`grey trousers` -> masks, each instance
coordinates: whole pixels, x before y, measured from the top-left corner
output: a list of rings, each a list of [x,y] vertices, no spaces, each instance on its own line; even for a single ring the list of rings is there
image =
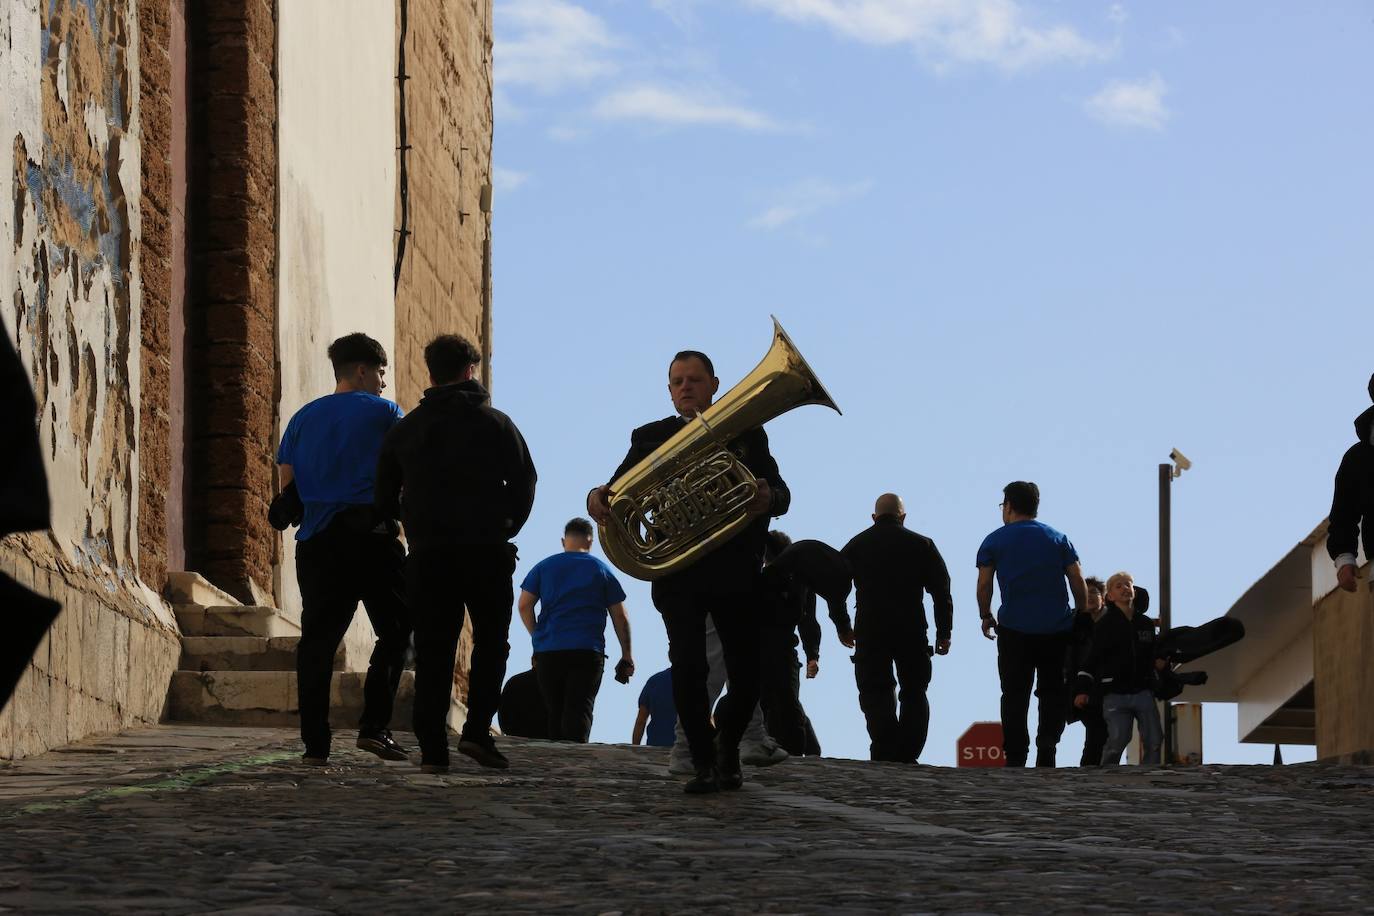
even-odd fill
[[[1141,764],[1159,764],[1163,732],[1153,693],[1148,689],[1131,694],[1106,693],[1103,698],[1103,716],[1106,722],[1108,735],[1101,762],[1105,766],[1119,764],[1122,753],[1130,743],[1133,723],[1138,723],[1143,748]]]
[[[726,685],[726,672],[723,647],[712,620],[708,617],[706,624],[705,639],[708,668],[707,690],[709,705],[713,710]],[[741,744],[745,746],[762,743],[767,737],[761,710],[757,706],[743,737]],[[679,720],[675,727],[675,741],[671,751],[671,761],[690,761],[691,757],[685,734]]]

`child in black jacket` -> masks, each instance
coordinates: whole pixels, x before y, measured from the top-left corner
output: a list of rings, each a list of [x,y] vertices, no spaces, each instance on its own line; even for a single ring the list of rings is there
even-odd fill
[[[1159,763],[1163,732],[1153,694],[1156,672],[1166,664],[1158,657],[1154,621],[1134,607],[1135,592],[1132,576],[1123,572],[1111,576],[1107,583],[1107,607],[1094,626],[1088,655],[1078,674],[1075,704],[1081,710],[1088,705],[1095,687],[1101,691],[1103,712],[1108,734],[1101,761],[1104,766],[1117,764],[1131,737],[1132,722],[1138,723],[1143,746],[1142,763]]]

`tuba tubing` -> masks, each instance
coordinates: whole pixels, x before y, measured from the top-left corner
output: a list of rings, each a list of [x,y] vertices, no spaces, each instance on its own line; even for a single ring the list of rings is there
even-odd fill
[[[731,452],[727,444],[741,435],[797,407],[816,403],[841,412],[775,317],[772,345],[758,365],[729,391],[642,460],[612,482],[608,496],[610,519],[599,526],[603,550],[618,570],[647,582],[686,569],[736,535],[752,519],[746,508],[758,492],[757,480]]]

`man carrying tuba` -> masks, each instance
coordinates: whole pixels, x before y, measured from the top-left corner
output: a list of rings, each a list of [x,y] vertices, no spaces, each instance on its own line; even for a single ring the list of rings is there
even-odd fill
[[[759,625],[754,604],[770,516],[782,516],[790,506],[790,493],[769,450],[767,435],[757,426],[728,442],[728,448],[757,480],[757,492],[747,507],[751,520],[727,541],[691,566],[653,580],[652,599],[664,620],[668,638],[674,700],[697,773],[683,788],[693,794],[740,788],[743,781],[739,757],[739,743],[759,698]],[[640,462],[711,405],[719,386],[710,358],[697,350],[677,352],[669,366],[669,393],[677,415],[634,429],[627,455],[611,479],[615,480]],[[723,645],[731,699],[722,720],[712,727],[706,685],[705,615],[710,614]],[[609,484],[590,491],[587,501],[588,513],[603,526],[610,519]]]

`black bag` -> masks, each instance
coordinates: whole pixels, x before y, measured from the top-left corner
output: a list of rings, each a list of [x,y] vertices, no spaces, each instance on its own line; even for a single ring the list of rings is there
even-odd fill
[[[303,518],[304,506],[299,494],[294,479],[272,501],[268,510],[268,520],[272,527],[279,531],[283,531],[292,526],[299,526]]]

